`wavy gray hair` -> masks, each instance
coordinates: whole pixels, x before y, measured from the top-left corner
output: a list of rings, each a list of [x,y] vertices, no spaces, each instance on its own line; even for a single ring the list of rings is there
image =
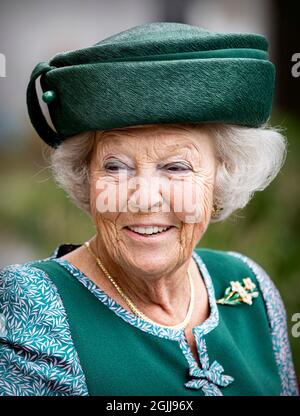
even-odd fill
[[[187,131],[205,129],[215,141],[216,156],[218,161],[214,194],[214,203],[222,209],[216,217],[211,217],[211,222],[217,222],[225,219],[238,209],[244,208],[253,196],[255,192],[264,190],[273,180],[279,172],[285,161],[287,150],[287,140],[281,133],[279,129],[265,126],[258,128],[250,128],[241,126],[222,124],[193,124],[185,123],[168,125]],[[89,215],[91,215],[90,206],[90,196],[89,165],[97,134],[91,131],[82,133],[64,140],[57,149],[50,149],[50,161],[55,180],[60,187],[64,189],[75,204]],[[147,127],[158,127],[162,125],[148,125]],[[139,126],[130,126],[131,129]]]

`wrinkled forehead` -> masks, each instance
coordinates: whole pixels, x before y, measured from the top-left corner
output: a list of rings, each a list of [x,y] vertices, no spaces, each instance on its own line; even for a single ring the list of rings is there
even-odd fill
[[[130,155],[153,154],[161,156],[169,156],[178,154],[197,153],[204,150],[208,143],[209,138],[203,129],[190,129],[185,127],[175,126],[149,126],[147,127],[136,127],[124,129],[116,129],[98,133],[96,143],[98,155],[103,155],[109,153],[124,153]]]

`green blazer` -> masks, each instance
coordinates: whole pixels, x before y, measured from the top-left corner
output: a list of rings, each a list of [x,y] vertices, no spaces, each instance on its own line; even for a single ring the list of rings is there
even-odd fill
[[[197,363],[190,350],[183,330],[175,330],[149,323],[137,317],[122,307],[99,288],[85,275],[68,261],[59,258],[65,253],[74,249],[75,245],[61,244],[49,258],[18,265],[7,266],[2,273],[3,288],[0,292],[1,310],[6,326],[0,337],[0,349],[4,354],[0,368],[0,395],[146,395],[177,396],[220,395],[298,395],[298,391],[287,332],[285,310],[278,291],[263,269],[251,259],[239,253],[200,248],[192,252],[208,292],[210,311],[209,318],[193,329],[201,367]],[[243,286],[243,279],[251,277],[257,296],[252,298],[252,305],[241,301],[234,304],[222,304],[217,302],[231,286],[231,281],[239,281]],[[25,385],[20,373],[26,373]]]

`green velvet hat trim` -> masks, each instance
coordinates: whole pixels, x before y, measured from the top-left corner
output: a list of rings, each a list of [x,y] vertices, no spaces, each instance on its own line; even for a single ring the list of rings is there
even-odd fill
[[[66,138],[87,130],[105,130],[136,125],[166,123],[225,123],[256,127],[266,122],[271,112],[275,73],[274,65],[268,60],[267,41],[263,36],[254,34],[220,33],[209,32],[195,26],[176,23],[151,23],[132,28],[108,38],[88,48],[61,53],[53,57],[49,63],[41,62],[33,70],[27,90],[27,103],[30,119],[37,132],[48,145],[56,147]],[[40,107],[34,81],[40,76],[43,93],[43,99],[47,104],[56,132],[47,124]]]

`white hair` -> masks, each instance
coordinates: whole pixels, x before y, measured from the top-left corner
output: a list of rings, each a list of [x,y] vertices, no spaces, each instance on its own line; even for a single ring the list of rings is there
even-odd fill
[[[168,125],[188,131],[192,129],[205,129],[215,141],[215,146],[217,161],[217,168],[213,202],[221,209],[216,217],[211,217],[211,222],[217,222],[225,219],[238,209],[244,208],[253,196],[255,192],[264,190],[273,180],[279,172],[284,163],[287,152],[287,141],[278,128],[263,126],[259,128],[252,128],[234,125],[222,124],[197,124],[184,123]],[[50,153],[50,159],[54,177],[58,185],[64,189],[75,204],[89,215],[91,215],[90,202],[90,188],[89,169],[91,157],[96,138],[96,132],[91,131],[82,133],[64,140],[59,146]],[[131,129],[139,126],[130,126]]]

